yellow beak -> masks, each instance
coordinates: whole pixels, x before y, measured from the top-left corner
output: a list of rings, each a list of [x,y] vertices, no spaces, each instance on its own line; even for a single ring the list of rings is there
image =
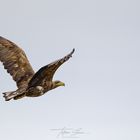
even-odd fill
[[[57,86],[65,86],[65,83],[61,82],[57,83]]]

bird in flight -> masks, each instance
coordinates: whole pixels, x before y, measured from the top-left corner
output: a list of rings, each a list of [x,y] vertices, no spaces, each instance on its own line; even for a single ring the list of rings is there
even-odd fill
[[[64,62],[68,61],[70,57],[72,57],[73,52],[74,54],[75,49],[74,49],[67,55],[62,58],[55,61],[41,68],[35,73],[29,62],[29,61],[24,51],[14,43],[9,40],[5,39],[7,38],[0,37],[0,61],[3,63],[4,67],[7,71],[12,77],[15,82],[16,82],[17,86],[17,90],[3,93],[3,97],[4,97],[6,101],[8,101],[12,99],[16,100],[25,97],[36,97],[44,95],[44,94],[50,90],[54,89],[60,86],[64,86],[65,84],[59,80],[53,81],[53,77],[56,71]]]

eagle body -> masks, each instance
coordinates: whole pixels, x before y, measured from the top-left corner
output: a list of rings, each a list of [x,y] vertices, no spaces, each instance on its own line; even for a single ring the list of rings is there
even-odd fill
[[[14,82],[15,80],[17,85],[17,89],[16,91],[8,92],[3,93],[4,95],[5,100],[8,101],[12,99],[16,100],[25,97],[36,97],[44,95],[47,92],[60,86],[64,86],[65,84],[59,80],[53,81],[53,77],[57,69],[64,63],[69,60],[70,56],[71,58],[73,53],[74,53],[75,49],[72,50],[72,52],[62,58],[59,59],[41,68],[35,73],[29,62],[29,61],[24,51],[15,44],[9,40],[6,39],[2,37],[0,37],[0,61],[3,63],[4,67],[7,71],[13,78]]]

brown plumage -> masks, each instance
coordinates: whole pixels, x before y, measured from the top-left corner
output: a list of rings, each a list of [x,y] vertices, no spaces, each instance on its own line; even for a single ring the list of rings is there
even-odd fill
[[[19,99],[25,97],[25,96],[30,97],[35,97],[40,96],[47,92],[48,91],[60,86],[64,86],[64,83],[60,81],[52,81],[53,79],[54,74],[59,67],[71,57],[75,50],[74,48],[71,53],[70,53],[64,57],[49,64],[45,66],[40,69],[35,73],[30,64],[24,51],[15,44],[12,42],[2,37],[0,37],[0,61],[3,63],[4,67],[7,71],[13,78],[16,82],[18,89],[15,91],[3,93],[6,101],[8,101],[11,99]]]

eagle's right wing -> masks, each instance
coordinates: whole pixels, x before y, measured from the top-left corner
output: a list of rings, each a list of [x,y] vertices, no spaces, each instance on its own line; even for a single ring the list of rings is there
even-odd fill
[[[32,77],[34,74],[34,72],[24,52],[24,51],[15,44],[12,42],[2,37],[0,37],[0,62],[1,60],[3,64],[5,69],[7,69],[7,72],[10,73],[10,74],[16,82],[18,87],[22,87],[22,85],[26,84]]]
[[[28,85],[28,87],[31,87],[39,85],[43,82],[50,81],[52,81],[54,75],[57,69],[64,63],[69,60],[70,56],[71,58],[73,53],[74,53],[75,49],[73,49],[70,53],[62,58],[55,61],[39,69],[35,74],[30,81]]]

